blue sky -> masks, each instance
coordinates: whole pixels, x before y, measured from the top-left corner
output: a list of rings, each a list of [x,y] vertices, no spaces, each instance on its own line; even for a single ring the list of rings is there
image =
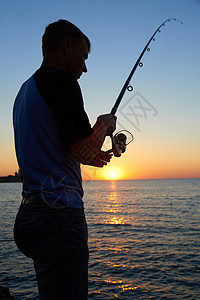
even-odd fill
[[[32,0],[6,1],[0,0],[0,28],[1,36],[0,63],[1,67],[0,78],[0,135],[1,147],[0,151],[1,167],[0,174],[6,173],[6,164],[12,162],[15,170],[15,160],[13,146],[12,119],[12,108],[14,99],[20,86],[40,65],[42,60],[41,47],[41,39],[45,26],[58,19],[64,18],[74,23],[90,38],[92,45],[92,50],[87,63],[88,73],[80,80],[85,102],[85,107],[93,125],[98,114],[109,113],[126,79],[134,64],[148,40],[159,25],[168,18],[176,18],[184,22],[183,26],[178,22],[169,22],[156,37],[156,41],[150,45],[151,51],[145,54],[143,59],[144,67],[137,69],[132,81],[134,92],[125,94],[122,104],[127,103],[133,93],[138,91],[159,113],[154,117],[150,116],[145,120],[141,120],[141,129],[138,133],[130,121],[118,111],[119,128],[126,128],[134,134],[136,139],[130,146],[130,151],[116,164],[136,163],[133,157],[137,157],[138,165],[146,156],[146,165],[154,157],[156,165],[156,157],[160,157],[163,152],[163,168],[165,168],[167,156],[171,157],[170,164],[173,160],[180,159],[180,165],[186,163],[186,167],[194,164],[200,170],[200,135],[199,131],[200,123],[199,113],[200,109],[199,89],[200,67],[199,55],[200,51],[200,1],[196,0],[121,0],[117,0],[53,1]]]

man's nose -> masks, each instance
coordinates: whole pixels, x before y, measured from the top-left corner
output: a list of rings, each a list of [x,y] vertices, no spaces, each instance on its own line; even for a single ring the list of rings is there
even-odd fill
[[[87,72],[87,68],[85,62],[84,63],[82,71],[85,73]]]

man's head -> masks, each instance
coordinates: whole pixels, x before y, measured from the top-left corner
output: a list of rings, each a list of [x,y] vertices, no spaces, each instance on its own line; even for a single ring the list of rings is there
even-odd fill
[[[80,29],[73,24],[66,20],[59,20],[55,22],[50,24],[46,28],[42,38],[42,49],[44,60],[48,61],[47,65],[51,65],[51,63],[60,66],[60,62],[62,61],[62,68],[73,73],[77,79],[81,76],[82,72],[87,72],[85,61],[88,57],[89,52],[91,47],[89,39],[82,33]]]

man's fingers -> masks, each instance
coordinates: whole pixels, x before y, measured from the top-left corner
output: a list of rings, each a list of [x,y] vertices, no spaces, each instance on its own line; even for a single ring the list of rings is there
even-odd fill
[[[108,164],[107,163],[107,162],[97,159],[94,159],[91,163],[92,166],[98,167],[102,167]]]
[[[112,158],[112,154],[107,152],[101,151],[100,151],[97,157],[98,157],[102,160],[104,160],[108,162],[110,162],[111,158]]]

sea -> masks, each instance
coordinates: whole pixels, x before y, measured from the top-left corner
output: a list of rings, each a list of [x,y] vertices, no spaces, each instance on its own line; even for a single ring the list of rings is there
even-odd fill
[[[161,179],[159,180],[83,181],[85,193],[84,198],[86,216],[88,225],[90,257],[89,264],[89,299],[113,300],[118,299],[124,300],[139,299],[186,299],[195,300],[200,299],[200,179]],[[0,285],[8,287],[12,296],[17,300],[39,299],[36,280],[32,261],[21,254],[13,241],[13,223],[20,203],[21,193],[21,183],[0,183]]]

